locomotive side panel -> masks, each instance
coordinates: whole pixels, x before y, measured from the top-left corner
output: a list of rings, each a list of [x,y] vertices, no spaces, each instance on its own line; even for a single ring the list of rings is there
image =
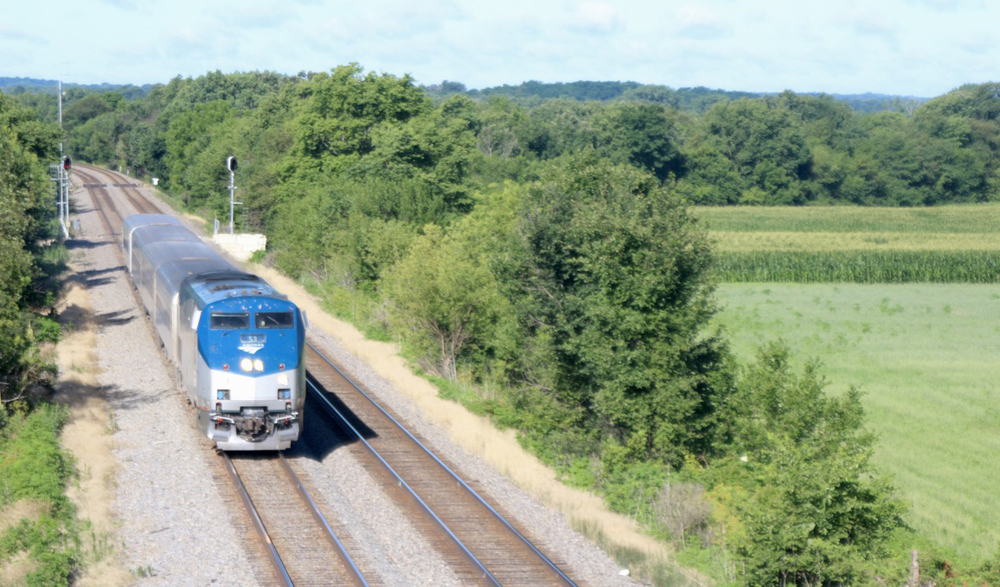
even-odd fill
[[[197,383],[197,354],[196,350],[197,340],[196,329],[199,309],[189,287],[184,287],[179,295],[178,342],[178,367],[185,392],[191,404],[195,405],[195,394]]]

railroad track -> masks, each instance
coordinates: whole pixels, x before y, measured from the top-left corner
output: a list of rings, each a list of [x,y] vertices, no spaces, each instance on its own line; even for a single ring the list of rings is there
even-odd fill
[[[306,354],[310,393],[308,397],[311,426],[321,425],[324,410],[342,438],[338,450],[350,451],[389,496],[463,584],[502,585],[573,585],[577,584],[540,548],[534,545],[537,540],[518,531],[499,506],[456,475],[442,459],[433,455],[391,415],[310,344]],[[284,456],[249,454],[221,458],[232,481],[229,502],[235,507],[238,501],[247,506],[247,521],[243,525],[249,535],[262,537],[249,543],[255,561],[272,560],[270,572],[257,565],[258,576],[270,574],[277,585],[368,585],[343,547],[352,540],[331,537],[332,528],[343,529],[339,521],[322,515]],[[132,213],[160,212],[159,208],[136,188],[106,170],[79,165],[72,172],[80,177],[112,240],[121,225],[121,218]],[[119,207],[114,197],[125,192],[125,204]],[[219,473],[216,481],[226,486],[227,473]]]
[[[112,240],[116,240],[116,235],[122,224],[123,217],[133,213],[155,213],[160,211],[155,204],[137,188],[131,187],[127,190],[121,187],[123,183],[111,172],[92,166],[77,164],[70,173],[81,181],[76,186],[88,191],[94,208],[100,217],[106,229],[106,237]],[[119,206],[114,200],[110,188],[120,188],[132,212],[122,213]]]
[[[368,582],[347,551],[342,542],[302,483],[283,454],[236,454],[220,453],[228,472],[254,522],[254,528],[267,548],[268,556],[277,581],[283,585],[310,586],[367,586]]]
[[[306,353],[308,385],[315,398],[320,401],[344,435],[348,450],[354,451],[364,467],[386,487],[400,487],[405,490],[390,492],[398,504],[448,563],[463,583],[512,586],[575,585],[574,581],[530,539],[515,528],[496,505],[491,504],[412,434],[393,416],[310,343]]]
[[[102,199],[109,203],[111,197],[108,188],[118,188],[132,208],[134,213],[162,213],[159,207],[140,190],[141,184],[131,181],[123,181],[119,174],[97,167],[85,165],[77,165],[71,173],[80,176],[83,181],[82,187],[95,193]],[[119,227],[122,215],[118,214]],[[111,207],[117,211],[116,205]]]

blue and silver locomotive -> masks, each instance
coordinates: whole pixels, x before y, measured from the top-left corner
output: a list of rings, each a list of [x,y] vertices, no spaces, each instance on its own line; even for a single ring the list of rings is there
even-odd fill
[[[197,408],[199,426],[220,450],[283,450],[300,436],[305,396],[304,316],[297,307],[258,276],[240,271],[170,215],[137,214],[123,220],[122,245],[128,271],[169,359],[176,365],[189,401]]]

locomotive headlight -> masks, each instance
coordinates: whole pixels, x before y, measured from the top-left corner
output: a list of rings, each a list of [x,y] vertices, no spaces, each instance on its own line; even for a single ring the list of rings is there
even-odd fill
[[[260,359],[255,359],[253,362],[253,367],[255,371],[262,372],[264,369],[264,365],[262,360]]]
[[[252,361],[248,356],[240,360],[240,366],[243,371],[248,372],[252,371],[254,366]]]
[[[288,385],[289,379],[287,373],[279,373],[277,376],[277,384],[283,387]]]

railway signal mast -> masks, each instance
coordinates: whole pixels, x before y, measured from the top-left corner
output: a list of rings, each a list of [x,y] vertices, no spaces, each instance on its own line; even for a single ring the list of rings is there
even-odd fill
[[[67,237],[68,237],[69,216],[68,211],[69,176],[72,163],[71,159],[68,155],[63,157],[62,164],[63,173],[62,174],[63,180],[62,185],[60,222]]]
[[[235,171],[238,165],[235,156],[229,156],[226,162],[226,166],[230,173],[230,182],[229,186],[230,196],[230,220],[229,224],[230,230],[230,235],[234,234],[234,206],[238,204],[242,204],[242,202],[234,202],[234,191],[236,188],[234,181]]]
[[[59,146],[61,163],[58,167],[58,187],[57,208],[59,215],[59,219],[65,239],[69,237],[68,228],[68,203],[69,181],[69,173],[71,166],[71,157],[63,155],[63,144],[61,140]],[[61,79],[58,83],[58,121],[60,129],[60,135],[62,130],[62,98]]]

